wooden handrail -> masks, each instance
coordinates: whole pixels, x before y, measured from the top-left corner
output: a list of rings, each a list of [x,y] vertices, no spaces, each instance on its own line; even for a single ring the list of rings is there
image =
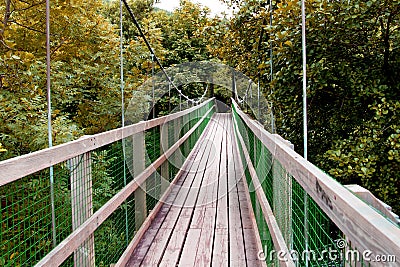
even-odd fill
[[[350,185],[346,185],[344,186],[363,201],[369,205],[376,209],[383,214],[393,222],[396,224],[400,225],[400,220],[398,215],[392,212],[392,208],[388,205],[373,195],[370,191],[365,188],[364,188],[359,185],[354,184]]]
[[[49,167],[65,161],[74,157],[96,149],[111,143],[121,140],[125,138],[171,121],[188,114],[207,105],[210,102],[214,100],[214,98],[212,98],[198,106],[166,116],[147,121],[143,121],[133,125],[90,136],[86,136],[77,140],[46,149],[35,152],[0,162],[0,186],[2,186]]]
[[[232,101],[237,113],[254,134],[266,147],[271,152],[273,157],[280,162],[287,172],[291,174],[302,187],[313,199],[317,204],[339,228],[359,251],[372,251],[371,258],[378,255],[392,255],[400,260],[400,229],[372,208],[358,198],[342,185],[338,182],[279,141],[277,137],[269,133],[259,124],[252,120],[240,110],[233,99]],[[370,261],[370,264],[374,266],[382,266],[383,263]],[[384,266],[398,266],[398,263],[392,263],[386,262]]]
[[[206,113],[186,134],[173,145],[162,155],[126,186],[117,194],[113,197],[80,226],[74,231],[48,254],[34,266],[58,266],[64,262],[92,233],[116,210],[117,210],[124,201],[134,192],[171,156],[189,137],[203,122],[214,109],[215,105],[206,112]]]

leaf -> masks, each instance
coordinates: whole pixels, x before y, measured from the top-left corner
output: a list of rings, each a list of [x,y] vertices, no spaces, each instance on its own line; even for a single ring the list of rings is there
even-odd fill
[[[285,44],[288,46],[292,47],[292,42],[289,40],[284,43]]]
[[[4,148],[3,147],[1,142],[0,145],[0,152],[6,152],[8,151]]]
[[[10,257],[10,261],[11,260],[15,257],[19,255],[19,252],[17,252],[13,253]]]
[[[366,176],[368,169],[366,167],[362,167],[361,170]]]

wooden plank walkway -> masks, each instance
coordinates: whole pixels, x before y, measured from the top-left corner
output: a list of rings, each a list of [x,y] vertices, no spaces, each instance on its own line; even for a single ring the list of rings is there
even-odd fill
[[[257,259],[257,243],[256,232],[253,228],[251,207],[247,201],[248,197],[242,179],[243,169],[235,149],[236,141],[234,137],[231,114],[215,114],[206,129],[202,139],[197,143],[191,156],[188,160],[187,169],[177,181],[151,225],[137,245],[126,266],[263,266]]]

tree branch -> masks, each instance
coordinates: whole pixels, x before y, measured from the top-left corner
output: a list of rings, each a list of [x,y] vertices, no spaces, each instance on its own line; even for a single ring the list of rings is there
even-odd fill
[[[41,31],[31,27],[27,26],[26,26],[15,21],[12,22],[19,26],[27,29],[33,31],[44,34],[47,34],[43,31]]]
[[[12,48],[5,43],[4,40],[3,41],[1,37],[0,39],[0,43],[9,50],[14,50],[16,49]]]
[[[58,46],[54,48],[52,52],[51,51],[51,56],[62,47],[65,42],[63,39]]]
[[[2,40],[4,39],[3,35],[5,31],[7,25],[10,17],[10,12],[11,0],[6,0],[6,8],[4,17],[3,22],[3,27],[0,31],[0,40]]]
[[[33,4],[32,4],[29,6],[24,8],[13,10],[16,11],[24,11],[39,5],[45,4],[45,1],[43,1]],[[23,2],[27,4],[29,3]]]
[[[386,26],[384,38],[384,44],[385,48],[384,53],[384,65],[383,67],[386,72],[387,72],[389,68],[389,64],[390,46],[390,27],[392,23],[393,13],[390,13]]]

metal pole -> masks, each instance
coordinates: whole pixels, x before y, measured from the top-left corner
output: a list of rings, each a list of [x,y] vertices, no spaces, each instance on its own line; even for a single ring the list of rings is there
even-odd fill
[[[305,0],[302,0],[302,37],[303,65],[303,118],[304,140],[304,157],[307,161],[308,155],[308,145],[307,112],[307,65],[306,44],[306,27],[305,6]]]
[[[251,82],[250,87],[250,108],[252,111],[253,105],[253,96],[252,87],[253,83],[251,80],[250,84]]]
[[[273,111],[273,104],[271,100],[270,110],[270,114],[271,118],[270,117],[271,121],[271,133],[275,134],[274,116]]]
[[[120,2],[120,76],[121,98],[121,111],[122,127],[125,127],[125,114],[124,110],[125,106],[124,99],[124,73],[123,50],[123,4],[121,0]],[[126,207],[125,212],[125,227],[126,241],[127,247],[129,244],[129,232],[128,209],[128,204],[126,200],[125,203]],[[122,139],[123,160],[124,164],[123,164],[124,186],[128,185],[127,184],[126,173],[126,154],[125,139]]]
[[[152,113],[154,119],[155,117],[155,81],[154,72],[155,74],[154,65],[154,55],[152,52],[151,56],[152,60]]]
[[[124,99],[124,71],[123,52],[123,40],[124,42],[123,33],[123,4],[121,0],[120,3],[120,77],[121,99],[121,103],[122,111],[121,109],[122,115],[122,127],[126,126],[125,125],[125,121],[124,104],[125,106]]]
[[[234,74],[234,87],[237,103],[239,100],[239,98],[237,88],[236,80],[236,76]]]
[[[235,97],[237,103],[239,103],[238,92],[237,93],[236,81],[235,72],[233,71],[232,77],[233,89]]]
[[[182,111],[182,96],[183,95],[179,94],[179,110]]]
[[[168,106],[169,114],[171,111],[171,82],[168,82],[168,93],[169,99]]]
[[[270,31],[270,79],[272,83],[273,77],[273,48],[272,35],[272,31]],[[273,20],[273,11],[272,0],[270,0],[270,4],[269,2],[270,8],[270,26],[272,30]],[[271,94],[273,91],[273,89],[271,85]]]
[[[51,116],[52,112],[51,101],[51,67],[50,32],[50,0],[46,0],[46,68],[47,88],[47,92],[48,122],[48,145],[50,148],[53,146],[52,137],[52,120]],[[50,175],[50,183],[51,205],[52,226],[53,246],[55,248],[57,243],[56,240],[56,227],[55,214],[54,191],[54,170],[52,165],[49,169]]]
[[[272,35],[272,31],[270,31],[270,74],[271,88],[270,86],[271,92],[271,97],[274,91],[272,86],[272,82],[274,78],[273,71],[273,46]],[[271,119],[270,117],[271,123],[271,132],[274,133],[275,133],[274,117],[273,112],[273,104],[272,100],[270,100],[271,104],[270,105],[270,113]],[[270,25],[271,29],[273,25],[273,4],[272,0],[270,0]]]
[[[260,121],[260,79],[258,79],[258,83],[257,87],[258,93],[258,117]]]
[[[301,0],[302,24],[302,46],[303,68],[303,113],[304,147],[304,157],[307,161],[308,157],[308,140],[307,117],[307,68],[306,63],[307,65],[306,38],[306,19],[305,4],[305,0]],[[307,252],[309,247],[308,224],[308,196],[306,192],[304,194],[304,226],[305,248]],[[306,267],[310,266],[309,265],[309,260],[307,254],[306,259]]]

